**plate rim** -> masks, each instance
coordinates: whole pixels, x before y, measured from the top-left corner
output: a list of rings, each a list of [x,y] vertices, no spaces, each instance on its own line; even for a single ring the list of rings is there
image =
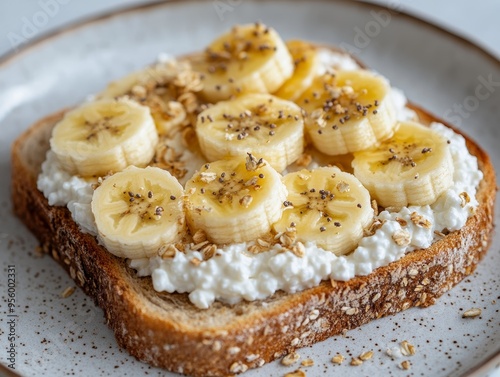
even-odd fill
[[[117,6],[110,10],[86,17],[80,18],[43,33],[24,44],[17,49],[10,50],[0,55],[0,70],[12,63],[19,58],[54,40],[58,37],[84,28],[96,23],[104,22],[111,19],[120,17],[126,14],[135,13],[166,6],[190,3],[206,3],[210,0],[148,0],[144,3],[125,6]],[[330,3],[334,2],[356,7],[358,6],[386,11],[424,27],[429,28],[440,34],[444,35],[477,52],[500,69],[500,56],[498,57],[491,51],[468,38],[426,19],[420,17],[408,10],[396,10],[384,5],[363,0],[313,0],[317,2]],[[474,366],[461,375],[461,377],[480,377],[487,373],[500,368],[500,346],[497,351],[481,363]],[[10,376],[21,376],[0,362],[0,372],[5,373]],[[271,0],[277,2],[304,1],[302,0]],[[262,2],[267,0],[250,0],[255,3]]]
[[[101,22],[130,13],[140,12],[157,7],[169,6],[176,4],[197,3],[206,3],[210,0],[146,0],[145,4],[138,4],[126,6],[119,6],[113,9],[89,16],[81,18],[55,28],[50,31],[42,33],[16,49],[8,51],[0,55],[0,68],[2,68],[23,55],[64,34],[78,30],[94,23]],[[500,56],[496,56],[493,52],[486,48],[479,45],[470,39],[433,22],[420,17],[408,10],[395,10],[381,4],[369,2],[364,0],[315,0],[313,1],[330,3],[334,2],[341,3],[352,6],[360,6],[368,8],[373,8],[390,12],[425,27],[433,29],[436,32],[443,34],[452,39],[478,52],[493,63],[500,69]],[[274,2],[304,1],[302,0],[272,0]],[[250,0],[253,2],[261,2],[269,0]]]

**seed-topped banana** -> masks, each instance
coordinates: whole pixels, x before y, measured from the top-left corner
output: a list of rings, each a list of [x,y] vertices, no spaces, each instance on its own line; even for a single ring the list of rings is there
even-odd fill
[[[141,104],[149,107],[159,132],[165,134],[179,126],[185,124],[188,113],[194,112],[198,106],[196,98],[193,94],[201,90],[202,86],[199,74],[192,71],[189,63],[172,60],[152,66],[140,71],[134,72],[120,79],[109,84],[104,91],[98,94],[98,98],[114,98],[125,96]]]
[[[194,69],[203,75],[203,86],[202,94],[208,102],[215,102],[227,99],[234,95],[242,93],[270,93],[275,91],[293,74],[293,60],[286,46],[276,31],[259,23],[246,25],[236,26],[210,44],[204,53],[191,59]]]
[[[327,73],[315,79],[312,85],[296,102],[307,111],[306,128],[315,147],[322,152],[329,155],[336,155],[350,153],[368,148],[392,136],[396,121],[396,113],[390,94],[390,86],[385,78],[365,70],[355,70],[351,71],[337,71],[333,73]]]
[[[279,232],[284,232],[290,228],[295,228],[298,241],[316,243],[317,245],[338,255],[346,254],[354,249],[363,235],[363,230],[373,221],[373,210],[370,204],[370,194],[354,176],[333,167],[323,167],[310,171],[305,169],[285,176],[283,181],[288,191],[288,196],[284,204],[285,208],[282,218],[274,225],[274,229]]]
[[[51,148],[57,156],[64,169],[73,174],[78,174],[84,176],[94,176],[105,175],[110,171],[120,171],[130,165],[144,166],[150,162],[155,152],[155,148],[158,142],[158,136],[153,119],[148,108],[126,99],[115,100],[109,99],[87,103],[78,108],[67,113],[63,119],[55,126],[50,142]]]
[[[281,99],[268,94],[247,94],[232,100],[220,102],[199,114],[197,122],[196,131],[201,150],[209,161],[214,161],[230,156],[245,156],[248,152],[262,157],[274,168],[280,172],[300,157],[304,147],[304,123],[300,108],[292,102]]]
[[[162,246],[180,240],[184,234],[185,226],[185,217],[183,207],[183,188],[176,179],[167,172],[161,169],[152,167],[142,168],[132,166],[121,172],[117,173],[106,179],[94,192],[91,204],[99,235],[99,239],[109,252],[117,256],[127,258],[141,258],[155,256]]]
[[[271,225],[280,219],[282,212],[282,203],[286,199],[287,191],[281,180],[281,176],[264,161],[250,155],[221,160],[204,165],[186,184],[187,202],[187,219],[192,232],[199,230],[204,230],[211,241],[220,244],[249,241],[253,241],[271,230]]]
[[[373,198],[383,207],[399,207],[411,205],[424,205],[431,204],[447,189],[453,184],[453,173],[454,167],[447,141],[434,131],[429,128],[413,122],[402,122],[392,138],[371,149],[355,153],[353,162],[354,174],[370,192]]]
[[[286,43],[294,62],[294,71],[292,76],[280,87],[278,91],[274,93],[278,97],[293,101],[297,100],[311,85],[318,73],[321,61],[320,60],[317,49],[309,43],[298,40],[291,40]]]

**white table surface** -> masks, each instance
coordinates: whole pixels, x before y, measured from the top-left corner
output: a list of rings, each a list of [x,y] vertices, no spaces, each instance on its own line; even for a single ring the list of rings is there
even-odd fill
[[[102,14],[114,9],[151,2],[151,0],[11,0],[2,0],[0,6],[0,55],[11,52],[16,50],[16,42],[22,38],[30,40],[40,37],[44,34],[80,19],[90,18],[96,15]],[[498,21],[500,13],[500,0],[482,0],[476,1],[462,0],[370,0],[369,1],[387,5],[396,9],[414,14],[435,23],[471,40],[485,48],[500,58],[500,27]]]

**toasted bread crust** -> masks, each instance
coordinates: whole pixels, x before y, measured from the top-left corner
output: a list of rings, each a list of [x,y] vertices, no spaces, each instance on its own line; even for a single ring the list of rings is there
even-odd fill
[[[18,138],[12,149],[12,187],[14,211],[39,240],[45,253],[49,254],[64,267],[71,277],[104,311],[108,325],[114,330],[119,345],[141,361],[176,372],[196,376],[227,376],[260,366],[297,348],[306,346],[387,315],[391,315],[414,306],[426,307],[434,304],[437,298],[475,270],[477,264],[485,254],[491,240],[496,184],[494,169],[488,155],[466,135],[468,150],[476,156],[484,176],[477,193],[477,198],[480,204],[475,214],[460,231],[453,232],[426,249],[410,253],[398,261],[377,269],[368,276],[354,278],[346,282],[324,282],[317,287],[294,294],[277,293],[264,302],[242,302],[232,307],[217,303],[207,310],[196,309],[187,299],[187,295],[158,293],[153,289],[150,278],[137,278],[125,261],[112,255],[99,245],[94,237],[81,233],[67,208],[50,206],[42,193],[37,190],[37,175],[48,148],[48,140],[53,124],[62,117],[62,112],[41,120]],[[439,120],[422,110],[414,107],[423,123]]]

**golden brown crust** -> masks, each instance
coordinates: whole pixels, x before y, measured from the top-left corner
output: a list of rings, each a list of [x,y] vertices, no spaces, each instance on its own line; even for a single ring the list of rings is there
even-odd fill
[[[217,303],[207,310],[199,310],[188,301],[186,295],[158,293],[153,289],[149,278],[137,278],[123,260],[115,257],[98,245],[94,237],[81,233],[66,207],[50,207],[44,196],[36,188],[36,177],[48,146],[48,137],[55,121],[61,117],[60,113],[41,120],[18,138],[12,149],[13,174],[12,179],[13,204],[15,212],[38,238],[45,253],[49,254],[64,267],[75,281],[104,311],[108,325],[113,329],[119,344],[140,360],[176,372],[196,376],[223,376],[239,373],[275,359],[297,348],[309,345],[381,317],[393,314],[413,306],[425,307],[434,304],[435,300],[473,271],[489,246],[493,225],[493,213],[496,190],[495,172],[488,156],[481,148],[465,135],[470,152],[477,157],[484,176],[477,195],[480,205],[462,230],[450,234],[427,249],[413,252],[398,261],[377,269],[370,275],[336,283],[324,282],[317,287],[291,295],[279,292],[264,302],[243,302],[232,307]],[[414,106],[423,122],[442,121]]]

